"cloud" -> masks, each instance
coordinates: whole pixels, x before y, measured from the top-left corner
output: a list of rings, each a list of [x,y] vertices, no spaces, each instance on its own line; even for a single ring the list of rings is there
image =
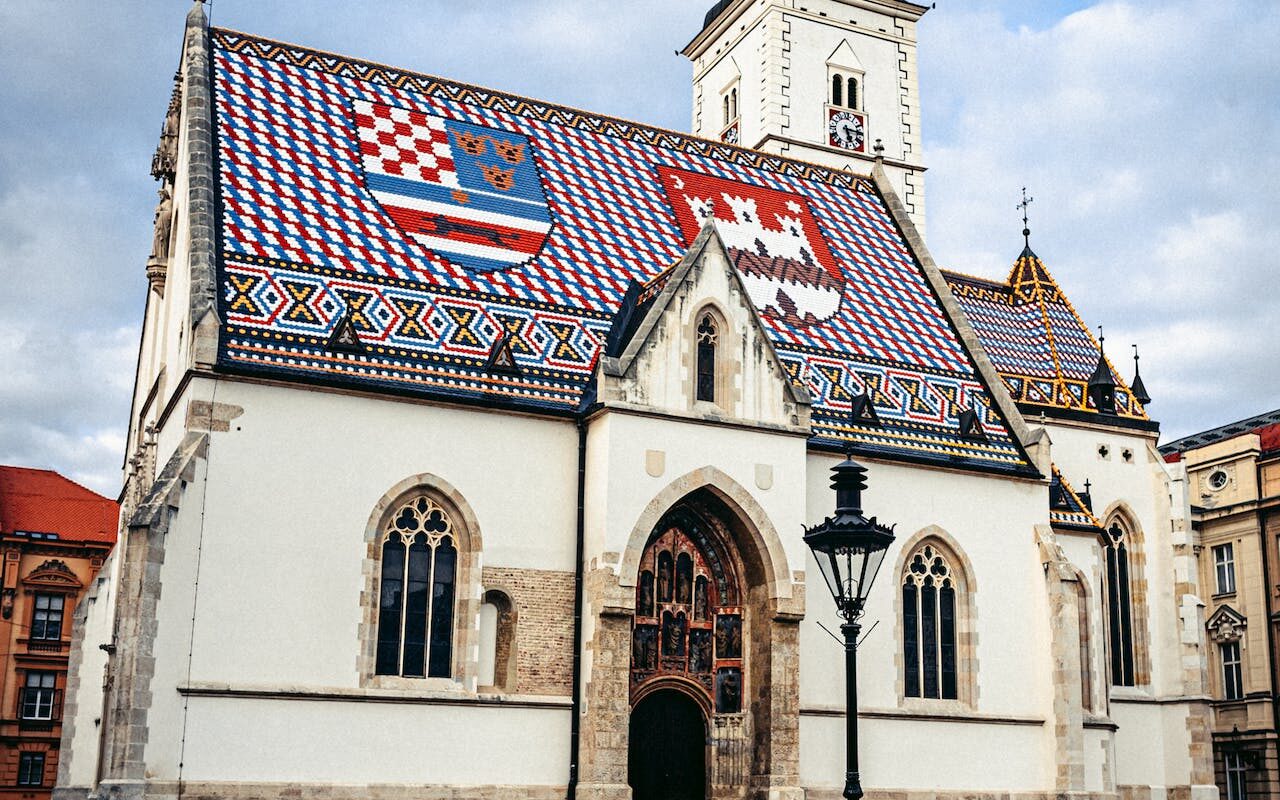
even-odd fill
[[[1176,0],[1158,3],[1101,2],[1041,27],[1010,24],[1014,5],[987,4],[974,9],[952,3],[927,15],[920,32],[928,195],[928,239],[935,259],[964,272],[1004,277],[1021,248],[1018,190],[1025,184],[1032,195],[1032,243],[1089,325],[1104,324],[1118,367],[1131,341],[1143,346],[1144,376],[1167,439],[1280,406],[1280,348],[1266,330],[1280,315],[1280,293],[1258,289],[1274,284],[1279,240],[1268,221],[1280,214],[1280,160],[1273,147],[1280,111],[1269,99],[1280,95],[1280,63],[1271,44],[1280,37],[1280,12],[1253,4]],[[934,96],[942,98],[935,117],[928,114]]]

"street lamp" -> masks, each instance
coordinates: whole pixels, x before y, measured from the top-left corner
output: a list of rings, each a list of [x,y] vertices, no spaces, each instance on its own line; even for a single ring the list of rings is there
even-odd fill
[[[860,620],[868,594],[883,561],[887,547],[895,540],[892,528],[878,524],[875,518],[869,519],[862,514],[861,493],[866,487],[866,468],[853,461],[849,452],[844,460],[833,468],[832,487],[836,492],[836,513],[812,528],[806,528],[804,540],[811,550],[834,598],[838,610],[845,621],[841,628],[845,641],[847,712],[847,773],[843,797],[852,800],[863,797],[858,763],[856,651]]]

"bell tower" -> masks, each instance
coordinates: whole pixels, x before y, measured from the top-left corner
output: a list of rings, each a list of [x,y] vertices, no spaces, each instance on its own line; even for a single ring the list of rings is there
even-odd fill
[[[692,131],[696,135],[864,174],[871,172],[880,140],[885,169],[917,227],[924,232],[925,213],[915,26],[928,7],[900,0],[719,0],[707,12],[702,29],[681,52],[693,63],[693,100]]]

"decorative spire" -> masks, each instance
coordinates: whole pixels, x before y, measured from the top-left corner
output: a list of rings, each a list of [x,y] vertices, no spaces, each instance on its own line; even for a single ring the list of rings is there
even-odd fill
[[[1105,355],[1105,337],[1102,333],[1102,326],[1099,326],[1099,357],[1097,365],[1088,382],[1088,394],[1098,412],[1106,414],[1115,414],[1115,394],[1116,384]]]
[[[1016,207],[1022,211],[1022,220],[1024,224],[1023,232],[1026,253],[1030,253],[1029,239],[1030,233],[1028,212],[1029,206],[1035,199],[1027,196],[1027,189],[1024,185],[1022,189],[1022,202]]]
[[[1150,404],[1152,399],[1148,394],[1144,384],[1140,375],[1139,364],[1140,358],[1137,345],[1133,344],[1135,369],[1134,378],[1130,385],[1131,391],[1135,400],[1145,407]]]

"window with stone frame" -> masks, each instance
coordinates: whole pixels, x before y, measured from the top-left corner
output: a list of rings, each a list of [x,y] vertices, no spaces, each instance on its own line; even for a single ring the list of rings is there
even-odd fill
[[[1248,767],[1244,755],[1238,752],[1227,752],[1224,757],[1224,763],[1226,782],[1226,800],[1247,800],[1247,773]]]
[[[17,782],[18,786],[36,787],[43,786],[45,782],[45,772],[46,754],[42,752],[20,752],[19,759]]]
[[[905,697],[948,700],[959,698],[957,654],[957,582],[950,559],[933,543],[924,543],[908,558],[901,584],[903,621],[904,691]]]
[[[58,708],[57,673],[48,671],[28,671],[25,676],[20,696],[19,711],[21,719],[31,721],[50,721],[56,718],[60,709]]]
[[[33,610],[29,636],[30,640],[51,641],[59,641],[62,637],[62,632],[65,600],[65,596],[60,594],[36,593],[33,598]]]
[[[1111,683],[1115,686],[1136,686],[1134,635],[1134,621],[1132,593],[1130,536],[1126,526],[1117,519],[1108,526],[1105,537],[1106,559],[1106,591],[1107,601]]]
[[[412,678],[452,678],[455,601],[458,566],[458,541],[454,531],[454,523],[447,511],[428,496],[418,496],[402,504],[388,519],[381,534],[380,551],[381,558],[377,624],[375,672],[379,675],[395,675]]]
[[[1236,700],[1244,697],[1240,644],[1239,640],[1220,643],[1219,648],[1223,678],[1223,698],[1229,700]]]
[[[716,360],[719,329],[716,320],[710,312],[704,312],[700,316],[696,331],[696,397],[697,401],[716,402]]]
[[[1216,594],[1234,594],[1236,590],[1235,582],[1234,551],[1232,542],[1212,547],[1212,552],[1215,570],[1216,584]]]

